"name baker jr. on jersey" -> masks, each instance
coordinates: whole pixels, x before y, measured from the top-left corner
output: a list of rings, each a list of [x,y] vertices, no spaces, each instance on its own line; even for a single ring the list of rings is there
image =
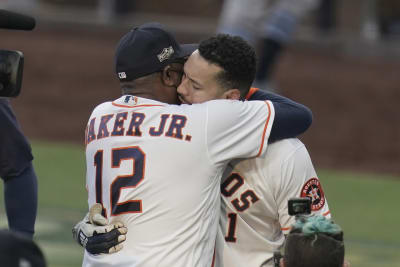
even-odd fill
[[[191,141],[191,135],[183,135],[183,129],[186,124],[187,120],[186,116],[174,114],[161,114],[160,117],[159,124],[148,128],[149,129],[142,129],[142,125],[147,116],[143,113],[133,111],[131,112],[120,112],[120,113],[104,115],[99,118],[94,117],[90,121],[86,131],[86,137],[85,139],[86,145],[95,140],[109,137],[126,136],[133,136],[140,137],[144,134],[148,134],[151,136],[156,137],[165,136],[187,141]],[[114,123],[109,123],[110,120],[115,117]],[[156,106],[163,106],[161,105],[153,105]],[[113,105],[119,105],[114,103],[113,103]]]

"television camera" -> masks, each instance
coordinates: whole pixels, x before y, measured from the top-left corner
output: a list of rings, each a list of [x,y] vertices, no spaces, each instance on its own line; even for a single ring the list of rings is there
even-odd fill
[[[302,220],[305,216],[310,216],[311,212],[311,199],[308,197],[304,197],[302,198],[290,198],[288,201],[288,214],[291,216],[295,216],[296,220]],[[281,251],[275,251],[273,255],[273,259],[274,267],[279,267],[280,265],[280,259],[283,257]]]
[[[0,50],[0,97],[16,97],[20,94],[22,82],[23,72],[24,58],[23,53],[19,51],[7,50]],[[24,30],[29,31],[34,29],[36,23],[34,18],[24,15],[0,9],[0,29],[5,29]]]

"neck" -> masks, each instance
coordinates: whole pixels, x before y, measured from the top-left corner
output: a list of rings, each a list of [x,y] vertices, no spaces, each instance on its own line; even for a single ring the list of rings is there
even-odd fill
[[[133,95],[139,97],[155,100],[159,101],[158,100],[155,95],[150,92],[140,91],[131,90],[129,91],[123,91],[122,95]]]
[[[122,82],[121,84],[122,94],[125,95],[129,94],[130,95],[134,95],[140,97],[156,100],[158,100],[156,94],[154,93],[155,89],[161,86],[159,83],[159,79],[156,78],[159,77],[155,74],[151,75],[149,75],[132,81],[126,82]]]

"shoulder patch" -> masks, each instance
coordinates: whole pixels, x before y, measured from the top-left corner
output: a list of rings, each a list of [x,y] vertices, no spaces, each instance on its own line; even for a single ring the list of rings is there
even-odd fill
[[[310,178],[303,186],[301,192],[301,197],[310,197],[312,201],[311,203],[312,207],[311,206],[312,211],[317,211],[321,209],[324,205],[326,201],[322,187],[318,178]]]
[[[125,95],[124,103],[127,104],[133,105],[137,105],[138,101],[138,98],[135,96],[127,95],[126,97]]]

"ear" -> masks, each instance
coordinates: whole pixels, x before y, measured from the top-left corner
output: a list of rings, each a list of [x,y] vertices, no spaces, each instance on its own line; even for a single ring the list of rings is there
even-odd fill
[[[241,99],[240,91],[237,89],[231,89],[223,93],[222,98],[222,99],[239,100]]]
[[[173,86],[178,87],[176,86],[180,84],[181,77],[181,74],[173,70],[172,69],[170,65],[168,65],[162,70],[161,74],[162,80],[165,85],[169,86]]]
[[[285,259],[281,258],[279,264],[280,267],[285,267],[284,260]]]

